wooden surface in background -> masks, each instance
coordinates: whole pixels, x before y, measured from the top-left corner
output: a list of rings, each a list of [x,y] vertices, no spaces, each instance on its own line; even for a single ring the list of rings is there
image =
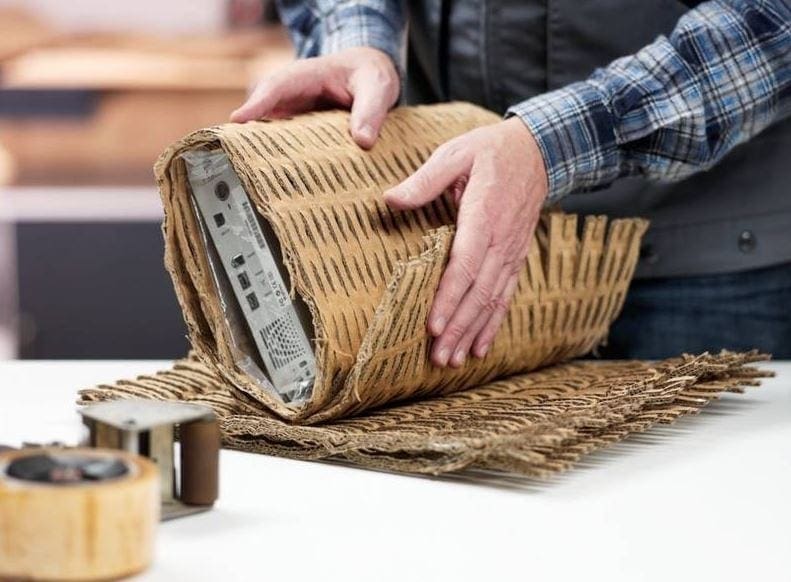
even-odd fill
[[[293,59],[293,51],[285,31],[279,26],[224,35],[168,39],[146,36],[116,35],[79,35],[60,39],[19,52],[12,58],[4,59],[1,65],[3,88],[116,89],[240,89],[245,90],[258,75]]]
[[[0,14],[0,62],[18,55],[24,51],[43,44],[52,40],[56,33],[26,12],[16,9],[1,9]]]
[[[151,184],[153,162],[167,145],[190,131],[225,122],[256,79],[290,61],[294,54],[284,29],[278,26],[230,33],[226,35],[173,38],[123,34],[59,35],[20,13],[0,10],[0,90],[88,90],[96,93],[96,106],[90,115],[66,117],[0,117],[0,153],[0,183],[19,185]]]
[[[152,167],[159,154],[171,143],[191,130],[226,122],[229,114],[245,98],[245,91],[237,89],[225,91],[153,90],[145,91],[103,91],[95,114],[85,119],[29,119],[14,121],[0,119],[0,139],[8,152],[7,173],[13,172],[12,183],[18,185],[67,184],[111,184],[124,185],[153,184]]]

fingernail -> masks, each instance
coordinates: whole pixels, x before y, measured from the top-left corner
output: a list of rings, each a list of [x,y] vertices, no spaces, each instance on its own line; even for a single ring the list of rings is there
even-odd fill
[[[376,133],[374,129],[370,125],[364,124],[358,128],[358,134],[360,138],[361,138],[369,144],[373,144],[376,138]]]
[[[445,328],[446,322],[445,317],[441,316],[437,316],[432,319],[430,327],[431,327],[431,331],[434,336],[439,336]]]
[[[490,348],[490,344],[486,344],[476,350],[476,354],[478,358],[484,358],[487,354]]]
[[[465,350],[459,349],[455,353],[451,362],[452,367],[459,367],[463,365],[466,359],[467,354]]]
[[[447,348],[442,348],[439,352],[437,356],[438,364],[441,366],[445,366],[448,362],[450,355],[450,350]]]

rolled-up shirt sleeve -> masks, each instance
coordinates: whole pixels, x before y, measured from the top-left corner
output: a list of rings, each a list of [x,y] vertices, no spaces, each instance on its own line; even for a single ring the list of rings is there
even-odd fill
[[[288,29],[299,57],[304,58],[329,54],[352,47],[369,47],[378,49],[390,56],[398,70],[403,70],[402,56],[405,33],[405,13],[401,1],[395,0],[278,0],[277,4],[282,21]]]
[[[710,0],[685,14],[669,37],[661,37],[634,55],[626,56],[593,73],[588,79],[528,100],[508,109],[508,116],[518,115],[535,136],[547,167],[550,200],[556,200],[568,193],[602,188],[622,176],[641,175],[653,180],[676,181],[713,166],[731,149],[791,113],[791,5],[785,0]]]

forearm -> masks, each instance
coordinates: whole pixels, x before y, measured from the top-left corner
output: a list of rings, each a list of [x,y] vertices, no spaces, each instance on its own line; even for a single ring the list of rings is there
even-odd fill
[[[378,49],[390,56],[398,70],[402,68],[401,57],[405,26],[405,13],[400,0],[277,0],[281,16],[292,37],[299,57],[304,58],[334,53],[351,47],[369,47]]]
[[[557,199],[567,193],[604,186],[621,176],[640,174],[650,179],[672,181],[711,167],[733,148],[791,112],[791,8],[786,0],[711,0],[684,15],[669,38],[663,37],[634,55],[625,57],[594,73],[589,79],[518,104],[508,112],[520,116],[535,136],[547,165],[551,199]]]

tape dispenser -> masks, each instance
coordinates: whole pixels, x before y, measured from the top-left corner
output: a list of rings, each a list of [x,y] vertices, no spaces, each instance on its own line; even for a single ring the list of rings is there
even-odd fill
[[[121,450],[147,458],[155,463],[159,473],[161,490],[161,520],[167,520],[211,509],[218,496],[220,433],[216,416],[210,408],[196,404],[131,399],[105,402],[83,408],[80,412],[89,431],[88,442],[89,447]],[[178,436],[178,463],[176,455],[176,436]]]

